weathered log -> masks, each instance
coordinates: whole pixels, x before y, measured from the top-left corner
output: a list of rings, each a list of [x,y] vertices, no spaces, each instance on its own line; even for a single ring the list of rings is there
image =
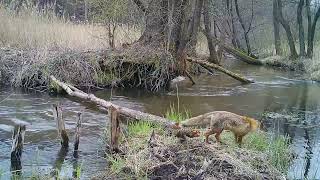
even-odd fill
[[[81,127],[82,119],[82,114],[81,112],[77,113],[78,117],[78,118],[76,126],[75,135],[74,150],[73,156],[76,158],[78,158],[78,153],[80,138]]]
[[[110,105],[109,111],[111,126],[110,125],[111,139],[111,151],[116,152],[116,153],[119,152],[119,148],[120,130],[120,123],[119,118],[118,111],[115,107],[111,106]]]
[[[26,127],[25,125],[18,125],[16,126],[15,126],[12,138],[13,142],[12,141],[11,159],[11,171],[13,171],[15,173],[19,174],[21,169],[22,169],[21,160],[23,148],[24,138]]]
[[[232,55],[236,58],[240,60],[249,64],[258,65],[263,65],[263,63],[258,59],[254,59],[256,58],[251,57],[244,53],[232,47],[231,47],[218,39],[212,37],[212,41],[216,44],[218,44],[223,50]],[[206,34],[206,31],[204,30],[201,31],[205,34]]]
[[[223,68],[220,66],[206,61],[200,60],[196,60],[189,58],[187,60],[193,63],[197,63],[198,64],[206,69],[208,69],[210,72],[209,68],[212,68],[219,71],[224,73],[237,80],[243,83],[251,83],[255,81],[253,81],[248,79],[238,74],[232,72],[228,70]]]
[[[259,59],[255,59],[255,58],[249,56],[241,51],[238,50],[227,45],[223,43],[219,43],[220,46],[228,53],[232,55],[236,58],[240,60],[249,64],[256,65],[263,65],[263,64]]]
[[[125,116],[123,117],[128,117],[128,120],[142,120],[161,125],[166,129],[171,130],[183,131],[186,129],[184,128],[180,128],[177,130],[177,125],[173,122],[168,119],[158,116],[131,109],[125,107],[121,107],[110,102],[96,97],[95,95],[91,94],[84,93],[84,92],[66,83],[62,82],[58,80],[53,76],[50,76],[51,80],[54,82],[63,89],[71,96],[90,101],[104,108],[109,109],[111,106],[116,109],[118,115]]]
[[[144,120],[162,125],[166,127],[170,127],[174,125],[175,124],[171,121],[165,118],[158,116],[131,109],[125,107],[121,107],[110,102],[96,97],[95,95],[91,94],[84,93],[83,91],[79,90],[71,85],[65,83],[58,80],[53,76],[50,76],[51,80],[67,92],[68,95],[72,96],[89,101],[90,101],[104,108],[109,109],[110,105],[117,109],[118,113],[123,116],[128,117],[131,119],[138,120]]]
[[[58,134],[59,134],[61,139],[61,143],[62,147],[66,148],[67,150],[69,143],[68,145],[69,141],[68,135],[65,128],[65,124],[64,120],[62,116],[62,110],[59,104],[54,104],[53,107],[53,112],[54,120],[56,121],[57,125]]]

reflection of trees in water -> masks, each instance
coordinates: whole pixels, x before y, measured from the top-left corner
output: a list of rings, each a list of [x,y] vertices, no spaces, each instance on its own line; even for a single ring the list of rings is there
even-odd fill
[[[307,109],[308,93],[308,88],[307,84],[303,84],[305,85],[301,88],[300,94],[297,99],[298,103],[298,112],[299,118],[298,123],[303,125],[304,133],[304,137],[306,141],[306,145],[303,147],[306,149],[306,153],[304,157],[306,162],[305,161],[304,178],[308,178],[308,174],[310,169],[311,161],[313,152],[312,151],[312,147],[311,138],[309,132],[310,129],[306,128],[304,128],[308,126],[308,118],[306,113]]]

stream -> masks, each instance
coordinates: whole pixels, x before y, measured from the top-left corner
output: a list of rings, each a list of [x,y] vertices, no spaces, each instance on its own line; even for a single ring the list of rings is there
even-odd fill
[[[244,85],[222,74],[215,74],[214,76],[204,75],[194,78],[197,84],[190,87],[180,88],[171,92],[153,93],[135,89],[127,89],[105,90],[95,92],[96,96],[112,101],[116,104],[162,116],[173,105],[177,108],[179,103],[180,111],[187,110],[194,116],[216,110],[224,110],[253,117],[264,122],[267,130],[276,134],[281,134],[290,136],[293,149],[297,156],[290,168],[288,174],[289,179],[320,179],[320,93],[320,84],[310,81],[301,80],[301,75],[296,72],[290,72],[264,67],[250,66],[246,64],[228,62],[225,67],[255,80],[253,84]],[[0,88],[0,179],[10,179],[10,156],[12,131],[14,124],[25,123],[27,127],[22,161],[23,175],[30,176],[37,170],[48,173],[55,173],[51,169],[59,169],[60,176],[69,178],[76,176],[76,171],[81,169],[81,179],[87,179],[96,173],[103,171],[107,164],[102,151],[104,144],[102,143],[103,129],[108,119],[106,115],[99,112],[94,105],[82,103],[78,100],[74,101],[67,98],[50,96],[46,93]],[[65,158],[61,158],[59,139],[57,135],[56,124],[53,119],[52,110],[52,104],[59,102],[62,104],[66,126],[72,142],[78,111],[83,111],[83,125],[80,140],[80,151],[78,160],[73,158],[71,149],[67,154]]]

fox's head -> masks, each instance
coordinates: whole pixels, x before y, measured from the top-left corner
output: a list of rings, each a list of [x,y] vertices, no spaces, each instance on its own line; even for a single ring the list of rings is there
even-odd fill
[[[244,120],[248,123],[250,124],[251,130],[255,130],[260,129],[261,123],[253,118],[248,117],[244,116]]]

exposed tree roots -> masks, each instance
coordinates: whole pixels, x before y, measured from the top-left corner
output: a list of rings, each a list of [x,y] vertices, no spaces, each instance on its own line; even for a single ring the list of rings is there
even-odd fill
[[[0,49],[0,81],[15,87],[23,87],[41,90],[45,90],[50,87],[49,80],[49,76],[52,75],[64,81],[79,87],[105,87],[109,86],[130,87],[135,87],[147,89],[152,91],[156,91],[167,86],[168,82],[175,77],[175,72],[173,71],[174,65],[173,59],[170,54],[156,49],[140,47],[132,47],[134,48],[121,49],[121,51],[110,51],[112,50],[99,51],[77,52],[69,50],[62,51],[34,50]]]

